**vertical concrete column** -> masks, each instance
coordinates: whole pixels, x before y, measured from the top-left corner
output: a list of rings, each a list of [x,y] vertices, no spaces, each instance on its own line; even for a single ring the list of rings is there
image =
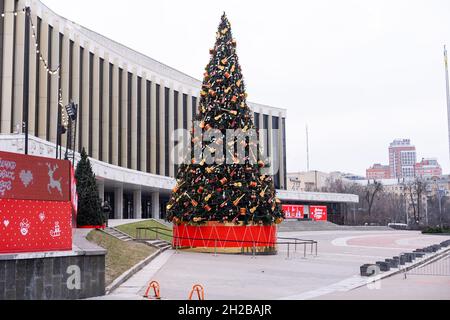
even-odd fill
[[[33,35],[33,31],[30,25],[30,40],[29,44],[30,48],[29,57],[29,105],[28,124],[29,134],[32,135],[37,136],[37,133],[35,132],[36,122],[36,94],[37,96],[36,87],[37,70],[36,57],[36,45],[37,39]],[[37,20],[37,16],[32,10],[30,17],[35,27],[35,31],[36,33]]]
[[[123,193],[123,186],[119,186],[114,189],[114,218],[117,219],[123,219],[123,198],[124,200]]]
[[[103,203],[104,199],[105,201],[105,189],[104,182],[102,181],[97,181],[97,185],[99,197]]]
[[[174,145],[173,139],[174,129],[174,87],[173,83],[170,84],[169,103],[169,115],[168,117],[169,121],[168,125],[167,123],[165,124],[169,126],[169,135],[170,136],[166,137],[166,140],[169,145],[169,154],[166,155],[166,157],[169,157],[169,174],[170,178],[175,176],[174,160],[174,151],[173,153]]]
[[[159,151],[160,155],[159,160],[160,160],[159,165],[160,170],[159,174],[162,176],[165,176],[165,171],[166,167],[165,163],[166,159],[165,148],[167,142],[166,138],[165,129],[166,125],[165,98],[165,81],[161,79],[160,84],[160,106],[159,113],[160,139],[159,143],[160,145]]]
[[[12,99],[12,93],[13,85],[12,81],[13,77],[13,71],[14,59],[13,55],[14,49],[14,20],[15,18],[13,13],[8,13],[14,10],[14,0],[4,0],[4,5],[5,15],[3,19],[3,65],[2,84],[1,118],[1,133],[7,134],[11,133],[12,123],[11,125]]]
[[[56,74],[50,75],[51,90],[49,100],[50,98],[50,123],[48,124],[49,128],[49,134],[51,142],[56,143],[57,137],[57,125],[59,102],[59,78],[60,74],[59,72]],[[52,35],[51,62],[50,69],[56,70],[60,64],[59,49],[59,23],[57,20],[53,25]]]
[[[44,65],[43,61],[39,61],[39,96],[38,137],[44,140],[48,139],[47,138],[47,118],[48,82],[49,75]],[[42,58],[47,61],[49,56],[48,47],[48,40],[49,26],[47,22],[48,17],[45,12],[42,17],[41,23],[40,34],[40,50]]]
[[[141,110],[140,119],[141,129],[140,136],[141,134],[140,141],[140,167],[142,172],[147,172],[148,168],[147,167],[147,139],[150,139],[147,135],[147,77],[145,73],[142,74],[141,89]]]
[[[138,112],[138,108],[137,104],[138,100],[137,96],[138,92],[137,84],[138,86],[137,75],[137,70],[135,67],[132,71],[132,84],[131,92],[132,96],[131,111],[131,128],[129,128],[129,133],[131,133],[131,169],[137,170],[137,151],[138,146],[137,144],[138,140],[137,136],[138,132],[138,118],[139,120]]]
[[[156,79],[153,75],[151,82],[152,82],[151,87],[151,132],[150,136],[151,142],[151,154],[150,152],[151,160],[151,172],[152,174],[156,174],[156,151],[157,153],[156,146],[156,134],[157,136],[156,128],[156,124],[159,119],[157,121],[157,116],[159,116],[156,112]]]
[[[91,109],[93,109],[92,114],[92,157],[95,159],[99,159],[99,149],[100,127],[100,85],[99,81],[100,75],[100,66],[99,49],[95,47],[94,51],[93,68],[92,67],[93,75],[93,79],[92,90],[93,88],[92,96],[93,96]]]
[[[88,153],[89,149],[89,129],[91,124],[89,120],[90,108],[91,108],[90,103],[89,95],[90,75],[89,60],[90,62],[90,45],[88,41],[84,42],[83,60],[82,71],[83,69],[82,80],[82,87],[83,85],[82,93],[82,97],[79,98],[82,99],[82,118],[78,120],[83,122],[82,129],[82,148],[84,147]]]
[[[102,141],[99,143],[102,143],[102,156],[103,162],[108,162],[112,159],[109,159],[109,144],[110,120],[110,91],[109,93],[110,87],[110,70],[109,53],[104,53],[103,80],[102,89],[101,87],[103,97],[102,116]]]
[[[160,219],[161,218],[160,205],[160,194],[159,192],[155,192],[151,194],[152,200],[152,218],[156,219]]]
[[[142,191],[140,190],[135,190],[133,193],[133,199],[134,217],[136,219],[142,219]]]
[[[128,65],[124,64],[122,76],[122,97],[120,114],[122,126],[121,127],[121,144],[122,148],[121,153],[121,166],[126,168],[128,165],[128,117],[131,115],[128,115],[128,71],[127,66]]]
[[[25,37],[25,14],[20,10],[15,17],[15,34],[14,65],[14,95],[13,118],[12,120],[13,132],[21,133],[23,130],[23,108],[24,70],[24,59]],[[18,10],[22,9],[18,5]]]
[[[112,78],[113,82],[112,87],[112,115],[111,132],[111,136],[112,142],[111,140],[112,150],[112,157],[111,161],[113,165],[118,165],[119,161],[118,156],[119,158],[119,118],[120,114],[119,105],[119,63],[117,59],[115,59],[113,65],[113,74]]]
[[[62,46],[62,50],[61,65],[62,65],[61,80],[62,97],[63,107],[69,104],[69,67],[70,60],[69,62],[70,40],[70,33],[68,28],[64,28],[64,34]],[[63,134],[61,143],[63,147],[66,147],[67,139],[67,134]],[[66,114],[65,107],[61,111]]]

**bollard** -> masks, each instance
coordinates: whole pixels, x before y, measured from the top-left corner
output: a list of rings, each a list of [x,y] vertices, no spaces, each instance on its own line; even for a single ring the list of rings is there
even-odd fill
[[[152,297],[159,300],[161,299],[160,292],[160,286],[158,282],[156,281],[152,281],[149,285],[144,295],[144,298],[148,298],[150,300],[149,294],[151,289],[155,290],[154,291],[154,297]]]
[[[307,245],[308,244],[304,243],[304,258],[306,259]]]
[[[205,296],[204,289],[202,285],[196,284],[198,285],[194,285],[189,295],[188,300],[192,300],[193,294],[195,292],[197,292],[198,299],[201,300],[205,300]]]

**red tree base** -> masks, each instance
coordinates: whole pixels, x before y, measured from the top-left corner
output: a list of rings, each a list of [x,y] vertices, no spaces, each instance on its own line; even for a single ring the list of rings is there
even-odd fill
[[[275,225],[271,226],[251,225],[246,226],[242,225],[228,224],[224,224],[216,222],[210,222],[201,226],[193,226],[184,224],[178,225],[174,225],[173,234],[174,235],[173,246],[180,249],[187,249],[199,252],[238,253],[246,253],[250,254],[254,252],[258,254],[276,254],[277,228]]]

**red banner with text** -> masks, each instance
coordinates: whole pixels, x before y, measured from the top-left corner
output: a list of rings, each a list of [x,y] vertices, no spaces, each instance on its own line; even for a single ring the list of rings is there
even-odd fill
[[[283,204],[282,209],[285,215],[285,219],[304,219],[305,211],[305,207],[301,205],[284,205]]]
[[[326,221],[328,220],[327,213],[327,207],[325,206],[310,206],[310,218],[314,220],[315,221]]]

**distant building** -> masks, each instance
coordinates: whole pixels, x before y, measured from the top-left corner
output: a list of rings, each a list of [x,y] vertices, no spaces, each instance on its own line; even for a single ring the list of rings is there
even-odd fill
[[[334,172],[328,173],[317,171],[311,171],[307,172],[289,173],[287,175],[288,182],[287,185],[289,191],[312,192],[320,192],[327,187],[330,181],[340,180],[347,183],[351,183],[355,181],[365,180],[365,178],[351,173]]]
[[[366,174],[366,178],[370,180],[379,180],[390,179],[391,177],[391,173],[390,166],[378,164],[374,164],[371,168],[367,169]]]
[[[415,176],[415,166],[417,159],[416,150],[415,146],[411,145],[410,139],[404,139],[400,140],[396,140],[391,143],[389,149],[389,156],[390,178],[409,178]]]
[[[415,167],[415,176],[420,178],[435,177],[441,177],[442,175],[442,169],[437,160],[438,159],[422,159],[422,161],[421,162],[416,164]]]
[[[288,186],[288,190],[292,191],[309,192],[317,192],[321,190],[325,187],[330,176],[330,174],[318,171],[308,171],[310,172],[289,173],[287,174]]]

